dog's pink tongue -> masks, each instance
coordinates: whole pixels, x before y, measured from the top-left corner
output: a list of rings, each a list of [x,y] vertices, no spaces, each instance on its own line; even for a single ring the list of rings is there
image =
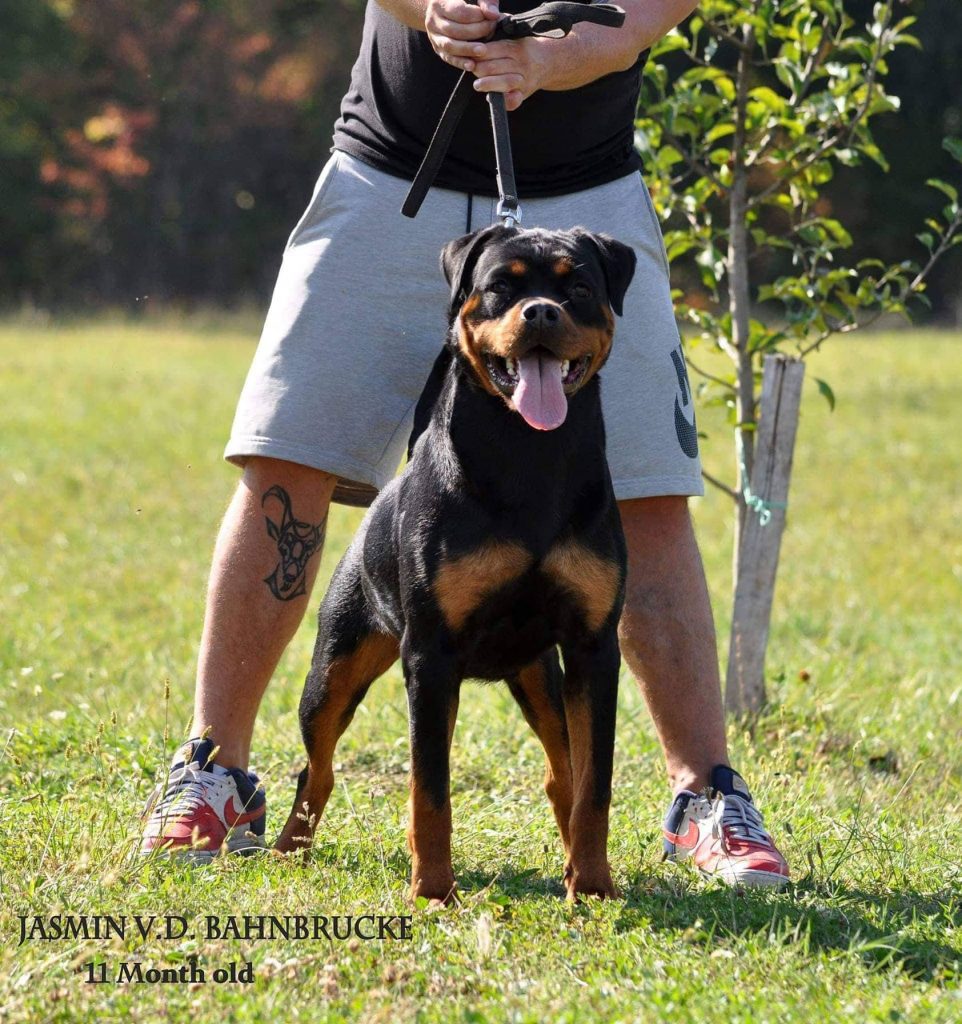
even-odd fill
[[[551,430],[560,426],[565,420],[567,411],[567,400],[563,390],[561,360],[545,354],[531,353],[518,361],[520,381],[513,395],[514,406],[530,426],[540,430]]]

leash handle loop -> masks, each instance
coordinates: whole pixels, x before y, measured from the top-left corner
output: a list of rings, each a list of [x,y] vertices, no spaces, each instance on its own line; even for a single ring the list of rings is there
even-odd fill
[[[571,2],[567,0],[554,0],[529,11],[515,15],[505,15],[498,23],[498,32],[494,38],[518,39],[534,36],[550,38],[564,38],[577,23],[590,23],[616,28],[624,24],[626,13],[622,8],[612,4]]]

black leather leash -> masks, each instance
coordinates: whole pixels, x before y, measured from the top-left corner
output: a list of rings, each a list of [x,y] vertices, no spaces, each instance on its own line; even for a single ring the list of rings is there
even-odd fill
[[[623,26],[626,14],[622,8],[609,3],[594,3],[590,0],[554,0],[525,13],[501,16],[489,41],[531,37],[564,38],[576,23],[587,22],[614,28]],[[455,132],[475,91],[471,72],[463,72],[450,97],[402,207],[402,214],[412,218],[416,216],[439,171]],[[514,171],[504,93],[490,93],[487,97],[491,115],[496,161],[496,171],[499,195],[498,215],[506,226],[513,226],[521,221],[521,211]]]

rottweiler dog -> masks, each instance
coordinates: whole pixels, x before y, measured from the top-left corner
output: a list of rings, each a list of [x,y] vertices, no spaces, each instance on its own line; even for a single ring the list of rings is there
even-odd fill
[[[379,494],[336,570],[320,610],[318,636],[298,715],[309,761],[299,778],[294,806],[277,845],[283,852],[306,848],[332,790],[334,748],[371,684],[401,656],[409,704],[411,755],[409,842],[412,858],[411,895],[445,903],[455,892],[450,845],[449,754],[463,679],[504,680],[546,750],[546,788],[565,850],[564,883],[570,900],[581,894],[614,895],[607,843],[620,654],[617,635],[626,578],[626,545],[606,460],[599,377],[636,263],[631,247],[582,229],[552,232],[494,226],[453,241],[442,251],[441,266],[451,289],[448,336],[416,409],[409,461],[401,474]]]

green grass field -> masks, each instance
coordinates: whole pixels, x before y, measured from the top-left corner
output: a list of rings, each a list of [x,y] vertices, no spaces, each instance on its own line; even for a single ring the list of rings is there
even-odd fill
[[[659,826],[668,796],[653,730],[632,679],[622,676],[610,855],[624,899],[572,907],[562,900],[560,846],[541,787],[541,750],[501,687],[470,687],[463,696],[453,755],[455,862],[462,904],[437,915],[415,909],[411,941],[245,941],[208,938],[32,941],[18,948],[18,915],[84,914],[202,915],[405,913],[405,838],[407,746],[404,690],[397,670],[374,686],[340,749],[338,784],[307,866],[277,857],[219,862],[203,868],[137,861],[138,812],[187,722],[210,550],[236,475],[219,457],[253,345],[254,330],[206,325],[128,326],[106,323],[62,328],[0,324],[0,894],[0,1018],[10,1021],[80,1020],[677,1022],[952,1021],[962,1020],[962,758],[962,656],[958,635],[962,608],[962,336],[920,333],[858,338],[830,345],[808,372],[831,381],[840,399],[833,414],[808,381],[769,657],[771,708],[752,732],[732,728],[733,759],[749,778],[794,871],[795,884],[782,894],[732,893],[660,861]],[[255,763],[268,787],[270,834],[285,820],[302,757],[295,712],[314,636],[309,619],[286,654],[268,693],[255,737]],[[254,984],[88,984],[83,964],[179,966],[194,955],[207,971],[231,962],[253,962]],[[725,650],[729,609],[731,523],[727,499],[712,493],[693,504]],[[335,510],[314,604],[360,517],[354,510]],[[705,412],[706,466],[729,476],[729,434]]]

